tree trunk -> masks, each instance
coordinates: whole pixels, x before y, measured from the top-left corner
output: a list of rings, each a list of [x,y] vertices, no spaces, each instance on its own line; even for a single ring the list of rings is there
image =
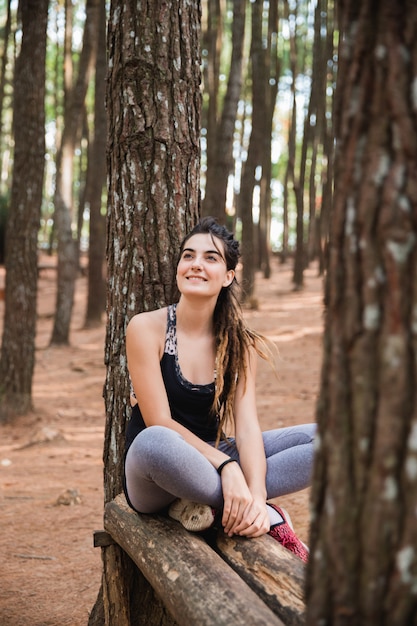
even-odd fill
[[[416,325],[417,295],[417,108],[411,95],[417,70],[417,4],[380,0],[377,12],[371,0],[358,3],[348,0],[339,3],[341,30],[335,112],[336,146],[334,211],[331,222],[323,370],[318,409],[319,439],[312,496],[314,515],[307,589],[308,625],[329,624],[333,626],[409,626],[417,623],[416,577],[417,573],[417,472]]]
[[[86,17],[82,49],[77,80],[71,92],[69,105],[65,107],[64,127],[61,146],[57,156],[56,170],[55,209],[55,216],[54,220],[58,243],[58,265],[56,309],[51,340],[51,344],[69,344],[70,325],[74,298],[75,282],[79,261],[77,240],[72,230],[73,202],[72,186],[73,182],[73,166],[74,152],[81,132],[84,110],[84,104],[90,76],[95,63],[97,44],[98,20],[101,0],[87,0],[86,11]]]
[[[100,324],[105,307],[105,284],[103,274],[103,269],[105,249],[105,220],[101,213],[103,189],[106,177],[106,140],[107,130],[105,104],[105,83],[107,67],[106,50],[106,13],[105,0],[101,0],[98,34],[98,44],[95,79],[94,137],[88,160],[88,174],[87,197],[89,202],[90,214],[88,265],[88,295],[85,326]]]
[[[277,37],[279,21],[278,0],[274,0],[269,3],[267,45],[265,51],[266,79],[264,85],[265,97],[264,101],[265,115],[265,127],[263,137],[262,166],[262,176],[260,190],[259,241],[259,267],[263,272],[264,278],[269,278],[271,273],[270,254],[270,234],[272,210],[271,205],[272,153],[271,155],[274,116],[280,71],[280,61],[278,53]]]
[[[290,33],[290,67],[292,75],[291,91],[292,105],[288,115],[288,156],[287,165],[284,178],[284,193],[283,202],[284,206],[283,247],[281,258],[284,263],[287,259],[289,248],[289,218],[291,205],[290,200],[290,184],[291,182],[296,193],[295,176],[296,136],[297,102],[296,99],[296,76],[297,64],[295,36],[293,29]],[[296,259],[294,267],[293,281],[297,287],[297,281],[302,283],[302,268],[300,277],[299,267]],[[285,19],[289,25],[289,5],[288,0],[284,0],[284,5]],[[296,201],[297,215],[296,227],[297,245],[298,245],[299,228],[298,217],[298,210],[299,206]],[[293,24],[291,29],[295,28],[295,24]]]
[[[225,223],[226,196],[229,176],[233,169],[233,143],[238,103],[241,95],[244,35],[245,31],[245,22],[246,0],[236,0],[233,4],[232,47],[232,52],[227,90],[224,101],[221,118],[212,132],[208,134],[208,141],[211,148],[207,166],[205,192],[202,210],[205,215],[211,215],[218,218],[221,222]]]
[[[317,252],[316,203],[317,193],[316,174],[321,171],[317,167],[322,147],[324,143],[324,136],[326,129],[326,106],[327,96],[326,92],[327,60],[326,54],[327,50],[326,42],[327,24],[327,0],[317,0],[314,16],[314,33],[311,86],[308,109],[304,122],[303,144],[300,171],[304,190],[306,176],[309,177],[308,189],[309,203],[308,232],[306,246],[306,265],[316,257]],[[310,166],[306,162],[309,156]]]
[[[3,109],[6,81],[6,71],[8,60],[9,40],[11,29],[11,0],[7,0],[7,16],[4,28],[4,34],[2,38],[3,52],[1,59],[0,82],[0,152],[2,152],[3,143],[2,140],[2,131]]]
[[[243,267],[242,280],[245,300],[250,301],[254,292],[255,266],[254,259],[256,258],[255,251],[253,216],[253,194],[255,186],[255,177],[256,169],[261,166],[263,139],[265,131],[265,122],[264,95],[266,75],[265,70],[265,58],[262,41],[262,21],[263,1],[255,0],[252,5],[252,39],[251,43],[252,83],[252,126],[248,150],[247,159],[243,165],[239,198],[240,214],[242,222],[242,245]]]
[[[129,381],[125,352],[125,332],[128,321],[135,313],[162,307],[176,299],[175,273],[180,242],[185,234],[196,222],[199,216],[200,126],[201,103],[200,88],[200,4],[181,0],[148,3],[141,6],[114,0],[111,5],[108,36],[109,66],[107,99],[108,121],[108,209],[107,238],[108,278],[107,305],[108,317],[105,358],[107,367],[105,390],[106,422],[104,451],[105,467],[104,480],[105,502],[112,500],[122,489],[125,426],[130,414]],[[112,561],[104,548],[104,586],[122,590],[117,596],[120,605],[124,605],[129,624],[140,624],[140,616],[133,604],[139,593],[135,587],[135,569],[121,558]],[[111,606],[104,600],[106,616],[111,613]],[[139,600],[145,602],[145,594],[141,592]]]
[[[219,98],[220,63],[223,40],[223,23],[224,13],[222,9],[220,0],[206,0],[206,5],[204,13],[204,18],[203,47],[205,52],[203,77],[204,81],[204,91],[206,95],[206,103],[203,109],[204,122],[204,126],[206,130],[206,180],[205,189],[207,194],[210,182],[207,177],[215,161],[218,120]]]
[[[108,419],[106,445],[113,452],[108,461],[116,460],[117,465],[107,467],[105,502],[111,499],[121,491],[125,419],[129,411],[129,386],[124,351],[125,328],[130,318],[138,312],[160,308],[176,299],[175,279],[177,256],[182,238],[197,221],[199,213],[199,162],[200,78],[198,48],[199,5],[188,6],[186,0],[171,0],[166,13],[160,14],[157,4],[148,5],[146,17],[134,8],[119,10],[123,3],[114,0],[112,6],[115,24],[110,20],[109,38],[110,66],[108,81],[107,106],[109,119],[108,140],[109,153],[108,162],[109,183],[108,200],[107,252],[109,280],[107,307],[110,315],[107,327],[106,351],[107,379],[105,395]],[[154,33],[151,25],[158,25],[158,33]],[[114,442],[121,446],[121,450],[114,449]],[[138,49],[137,41],[143,42]]]
[[[323,273],[327,265],[327,250],[329,231],[329,221],[333,203],[333,173],[334,151],[334,139],[333,124],[328,120],[326,115],[323,113],[325,118],[323,121],[323,154],[326,162],[326,166],[322,173],[322,200],[320,214],[317,227],[317,247],[319,251],[319,265],[320,273]],[[331,86],[333,92],[334,77],[336,72],[333,60],[335,54],[334,33],[335,11],[330,9],[328,0],[326,0],[326,58],[330,66],[328,71],[327,84]],[[331,107],[329,113],[333,112]],[[332,99],[332,108],[333,106],[333,97]],[[333,114],[330,119],[333,120]]]
[[[9,41],[11,30],[11,0],[7,0],[7,14],[2,43],[3,49],[3,53],[1,58],[0,81],[0,154],[2,154],[5,148],[5,144],[3,140],[4,99],[6,84],[6,72],[8,60]],[[4,265],[5,261],[6,221],[7,223],[8,199],[5,192],[3,193],[4,184],[3,186],[0,179],[0,264]]]
[[[287,184],[291,179],[293,186],[296,208],[296,240],[294,260],[293,281],[294,289],[298,290],[303,288],[303,278],[305,262],[304,249],[304,189],[303,164],[301,163],[300,175],[296,176],[297,114],[297,90],[296,83],[299,70],[298,65],[297,42],[296,35],[297,15],[296,13],[297,5],[294,5],[294,13],[290,13],[290,9],[288,0],[284,0],[285,17],[287,18],[289,27],[290,51],[290,67],[292,78],[291,90],[292,100],[291,120],[290,123],[288,143],[288,173]]]
[[[43,186],[45,149],[45,112],[44,107],[45,91],[46,32],[48,8],[48,0],[21,0],[22,38],[21,50],[15,66],[14,91],[14,161],[11,198],[6,237],[6,269],[5,310],[0,367],[0,421],[30,410],[32,403],[32,384],[35,356],[37,281],[37,238],[39,228]]]

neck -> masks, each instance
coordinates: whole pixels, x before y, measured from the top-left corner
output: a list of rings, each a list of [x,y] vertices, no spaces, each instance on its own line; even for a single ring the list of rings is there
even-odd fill
[[[181,296],[176,309],[177,323],[182,329],[188,332],[203,333],[207,334],[213,332],[213,315],[216,302],[208,304],[206,300],[205,302],[195,300],[191,301]]]

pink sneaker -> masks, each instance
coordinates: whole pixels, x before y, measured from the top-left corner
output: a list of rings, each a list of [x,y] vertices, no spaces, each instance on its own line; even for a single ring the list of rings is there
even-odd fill
[[[280,514],[284,521],[272,526],[268,534],[280,543],[284,547],[293,553],[306,563],[307,563],[309,554],[308,549],[305,545],[296,535],[293,529],[290,517],[289,517],[288,513],[281,508],[269,502],[268,505],[275,509]]]

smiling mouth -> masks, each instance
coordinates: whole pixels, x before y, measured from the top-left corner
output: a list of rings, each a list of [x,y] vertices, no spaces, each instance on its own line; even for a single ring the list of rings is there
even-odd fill
[[[187,280],[196,281],[206,282],[206,279],[202,277],[194,276],[191,276],[187,277]]]

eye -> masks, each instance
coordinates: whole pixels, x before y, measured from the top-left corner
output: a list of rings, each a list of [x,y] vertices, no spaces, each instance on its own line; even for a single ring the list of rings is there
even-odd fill
[[[182,258],[188,260],[192,258],[192,254],[189,252],[184,252],[182,256]]]
[[[218,260],[217,256],[215,255],[208,255],[207,258],[209,261],[217,262]]]

